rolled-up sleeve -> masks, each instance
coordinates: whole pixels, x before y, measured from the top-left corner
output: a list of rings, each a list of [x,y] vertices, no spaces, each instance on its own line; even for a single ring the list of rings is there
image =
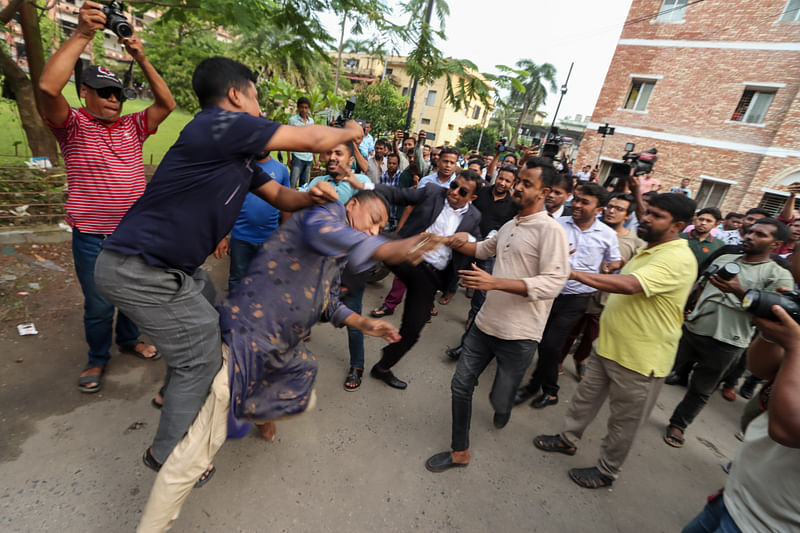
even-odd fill
[[[569,265],[569,248],[566,233],[559,227],[560,231],[548,231],[541,234],[540,248],[542,252],[538,258],[539,264],[538,275],[521,279],[527,287],[527,299],[532,300],[546,300],[556,298],[562,290],[568,279],[570,270]]]

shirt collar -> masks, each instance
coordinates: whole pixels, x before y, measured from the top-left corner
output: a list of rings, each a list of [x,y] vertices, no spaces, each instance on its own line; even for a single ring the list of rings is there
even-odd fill
[[[514,217],[518,224],[530,222],[540,219],[546,218],[550,216],[546,209],[542,209],[544,210],[526,216],[522,216],[518,215]]]
[[[457,209],[453,209],[449,204],[447,200],[447,198],[446,197],[444,201],[445,207],[445,208],[450,210],[457,214],[461,215],[466,213],[468,210],[470,205],[469,203],[464,206],[464,207]]]
[[[658,245],[653,247],[649,248],[645,246],[640,249],[640,253],[645,254],[650,254],[665,248],[680,246],[688,246],[688,242],[686,240],[678,238]]]
[[[570,215],[569,218],[565,218],[565,222],[570,225],[574,226],[576,228],[580,231],[584,232],[595,231],[600,231],[599,224],[602,223],[598,218],[595,218],[592,225],[586,230],[581,230],[581,228],[575,223],[573,218]]]
[[[122,117],[120,116],[115,122],[111,123],[104,122],[91,115],[84,107],[79,108],[79,112],[83,114],[88,119],[106,127],[110,129],[116,128],[120,123]]]

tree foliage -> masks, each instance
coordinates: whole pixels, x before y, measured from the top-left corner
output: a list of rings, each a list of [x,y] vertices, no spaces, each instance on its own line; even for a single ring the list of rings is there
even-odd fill
[[[385,80],[379,83],[361,85],[356,90],[356,105],[355,114],[356,118],[370,122],[373,130],[378,133],[393,132],[404,127],[407,110],[409,103],[389,81]]]
[[[519,77],[518,82],[524,87],[525,91],[520,91],[517,85],[512,87],[509,99],[509,103],[519,109],[520,113],[514,133],[510,143],[515,146],[520,127],[530,113],[536,113],[538,107],[545,104],[548,92],[553,92],[557,90],[555,81],[556,69],[551,63],[545,63],[538,65],[528,58],[517,61],[516,66],[525,71],[527,75]]]
[[[480,153],[493,153],[495,144],[499,140],[500,136],[497,131],[492,128],[484,128],[476,124],[462,129],[456,142],[455,147],[461,150],[474,150],[478,149],[478,142],[480,138]],[[483,129],[483,135],[480,134]]]

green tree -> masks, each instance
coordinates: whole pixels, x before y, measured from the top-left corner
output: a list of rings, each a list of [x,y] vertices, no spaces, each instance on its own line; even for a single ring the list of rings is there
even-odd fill
[[[142,37],[146,44],[145,52],[153,65],[155,65],[170,89],[179,107],[190,112],[195,112],[200,108],[191,85],[191,77],[196,66],[201,60],[210,56],[224,55],[229,46],[216,38],[216,28],[210,23],[199,19],[194,16],[186,16],[179,20],[175,18],[160,19],[151,24]]]
[[[508,102],[519,109],[520,113],[509,144],[515,147],[520,127],[530,113],[535,114],[539,106],[545,105],[548,92],[553,92],[557,90],[555,79],[556,75],[556,69],[551,63],[545,63],[538,65],[528,58],[517,61],[516,66],[525,71],[526,75],[516,80],[524,87],[525,91],[520,91],[516,85],[512,87]]]
[[[493,153],[495,144],[500,137],[497,131],[492,128],[484,128],[476,124],[462,129],[456,142],[455,147],[463,151],[465,150],[474,150],[478,149],[478,140],[481,139],[480,149],[481,153]],[[483,129],[483,135],[480,134]]]
[[[355,114],[356,118],[370,122],[373,130],[378,133],[393,132],[404,127],[406,114],[408,106],[408,100],[387,80],[374,84],[365,84],[358,87],[355,93],[357,98]]]

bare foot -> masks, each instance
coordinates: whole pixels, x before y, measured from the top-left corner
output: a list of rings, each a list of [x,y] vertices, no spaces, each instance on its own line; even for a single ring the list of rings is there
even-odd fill
[[[272,421],[256,424],[261,435],[264,439],[270,442],[274,442],[276,435],[276,422]]]
[[[135,351],[140,354],[142,358],[146,359],[150,359],[154,357],[158,352],[155,346],[147,344],[143,342],[139,342],[134,348]]]

